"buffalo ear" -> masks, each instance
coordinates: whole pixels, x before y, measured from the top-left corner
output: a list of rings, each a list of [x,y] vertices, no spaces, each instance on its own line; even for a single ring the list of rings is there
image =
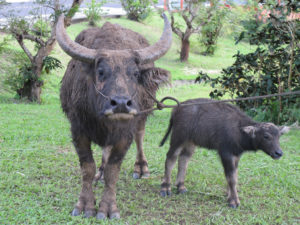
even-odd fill
[[[259,129],[257,127],[253,126],[245,126],[247,127],[242,127],[242,130],[247,134],[251,136],[251,138],[255,138],[255,132]]]
[[[170,72],[166,70],[159,68],[154,68],[156,67],[147,69],[141,71],[141,73],[139,81],[142,85],[152,90],[157,90],[160,85],[169,83],[170,77]]]
[[[280,133],[280,135],[282,135],[289,132],[290,130],[290,128],[286,126],[280,126],[279,128],[278,126]]]

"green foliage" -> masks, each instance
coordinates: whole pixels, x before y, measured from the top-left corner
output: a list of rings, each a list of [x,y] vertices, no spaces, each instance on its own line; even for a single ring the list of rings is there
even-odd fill
[[[43,67],[46,73],[48,74],[51,72],[49,71],[55,70],[61,68],[63,68],[61,61],[54,57],[50,56],[46,56],[43,61]]]
[[[228,94],[232,97],[244,97],[280,93],[288,90],[291,91],[300,90],[300,49],[299,45],[300,37],[300,26],[299,21],[288,20],[287,17],[293,8],[297,6],[294,1],[290,1],[285,7],[281,6],[275,6],[275,14],[270,16],[265,23],[255,20],[249,20],[245,25],[248,31],[242,32],[237,42],[247,38],[251,45],[257,45],[256,51],[244,55],[239,52],[234,56],[236,60],[233,65],[223,70],[220,77],[211,79],[207,75],[200,74],[198,80],[203,79],[210,82],[213,88],[219,86],[210,93],[211,98],[218,98]],[[291,114],[294,111],[289,109],[295,106],[300,107],[299,96],[292,96],[287,98],[275,98],[242,102],[236,103],[245,110],[254,112],[256,108],[260,107],[260,111],[266,112],[267,119],[277,123],[290,122]]]
[[[91,2],[89,3],[87,3],[87,9],[84,10],[84,14],[87,16],[89,23],[89,25],[94,26],[96,25],[96,21],[97,23],[101,18],[101,14],[103,14],[102,6],[108,1],[104,0],[101,0],[96,2],[96,0],[91,0]]]
[[[50,24],[46,21],[42,19],[38,19],[33,25],[33,29],[32,33],[37,36],[48,37],[49,37],[51,32],[51,28]]]
[[[39,79],[37,77],[32,70],[31,64],[21,64],[14,70],[10,71],[10,73],[8,73],[4,82],[4,84],[10,87],[10,89],[16,92],[25,86],[24,85],[24,84],[30,81],[35,81]]]
[[[138,21],[144,20],[149,14],[151,11],[151,4],[153,3],[157,3],[157,0],[151,1],[153,0],[121,0],[121,3],[124,9],[127,13],[127,18],[131,20]]]
[[[217,2],[215,2],[213,7],[212,8],[213,16],[209,19],[208,23],[203,26],[199,34],[199,40],[200,44],[204,46],[204,50],[202,54],[207,55],[213,55],[217,46],[217,41],[221,33],[221,30],[223,26],[224,20],[228,19],[227,18],[227,14],[228,14],[230,10],[228,8],[221,4],[217,4]],[[200,19],[199,23],[204,23]]]
[[[7,62],[4,62],[0,68],[0,72],[4,75],[4,84],[12,91],[16,92],[22,88],[23,88],[25,83],[32,81],[38,81],[43,82],[41,77],[38,78],[33,71],[31,63],[23,52],[5,49],[4,52],[6,52]],[[58,69],[63,67],[60,61],[56,58],[50,56],[46,56],[43,62],[43,68],[47,74],[54,70]]]
[[[5,38],[1,41],[0,42],[0,54],[4,51],[5,51],[6,48],[8,44],[9,40],[9,38],[7,37],[3,37]]]

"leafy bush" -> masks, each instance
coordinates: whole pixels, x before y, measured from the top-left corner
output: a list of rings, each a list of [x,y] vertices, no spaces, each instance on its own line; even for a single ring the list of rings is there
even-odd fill
[[[213,55],[215,50],[217,46],[217,41],[220,35],[221,30],[223,26],[224,21],[226,18],[227,13],[228,14],[229,10],[228,8],[221,5],[216,4],[213,15],[212,16],[208,22],[208,23],[204,25],[199,33],[199,42],[203,45],[205,49],[203,53],[205,55]],[[198,21],[201,23],[204,21]]]
[[[138,21],[140,21],[144,19],[148,16],[151,11],[151,6],[152,2],[157,4],[157,0],[151,1],[153,0],[121,0],[121,2],[122,6],[127,13],[127,18],[131,20]]]
[[[95,26],[97,21],[98,22],[101,18],[101,14],[103,14],[102,6],[108,1],[104,0],[101,0],[96,2],[96,0],[91,0],[91,2],[89,3],[87,3],[88,8],[85,11],[84,9],[84,14],[87,16],[89,23],[90,26]]]
[[[33,71],[31,63],[27,57],[24,52],[8,49],[4,49],[2,54],[4,54],[5,61],[3,61],[0,67],[0,72],[4,77],[4,82],[3,80],[4,85],[8,87],[11,91],[16,92],[24,87],[25,83],[37,81],[42,84],[43,80],[37,77]],[[46,56],[43,62],[43,67],[46,73],[48,73],[52,70],[58,69],[63,67],[61,63],[58,59],[50,56]]]
[[[63,68],[61,61],[56,58],[55,58],[51,56],[46,56],[43,61],[43,67],[46,73],[47,73],[48,75],[51,70],[55,70],[59,68]]]
[[[244,24],[247,30],[241,33],[237,43],[247,37],[248,40],[251,45],[258,45],[254,52],[247,54],[238,53],[234,56],[236,60],[233,65],[223,70],[220,77],[213,79],[203,73],[198,76],[197,81],[202,81],[210,82],[212,87],[215,88],[209,95],[213,98],[218,98],[228,94],[232,97],[243,97],[254,96],[300,90],[300,25],[298,21],[286,19],[292,10],[297,11],[297,6],[296,1],[291,1],[284,6],[274,5],[274,14],[270,14],[265,23],[255,20],[251,20]],[[273,98],[243,102],[236,102],[241,108],[252,113],[252,115],[264,112],[266,117],[264,118],[277,123],[292,122],[291,118],[297,119],[292,116],[294,107],[300,107],[299,96],[295,96]]]
[[[45,37],[49,37],[49,36],[51,32],[51,28],[50,24],[46,21],[42,19],[38,19],[33,25],[33,31],[34,35]]]

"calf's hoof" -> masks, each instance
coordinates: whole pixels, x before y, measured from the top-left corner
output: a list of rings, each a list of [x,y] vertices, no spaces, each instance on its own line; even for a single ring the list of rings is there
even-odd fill
[[[120,219],[120,213],[119,212],[115,212],[110,214],[110,219]]]
[[[240,205],[238,204],[228,203],[228,206],[231,208],[235,209]]]
[[[96,216],[96,219],[101,220],[108,218],[107,217],[107,215],[106,214],[102,212],[98,212]]]
[[[148,172],[144,173],[142,175],[143,180],[144,179],[148,179],[150,177],[150,173]]]
[[[133,175],[133,179],[140,179],[140,174],[136,172],[134,172]]]
[[[232,200],[228,200],[228,205],[230,208],[234,208],[234,209],[238,207],[240,204],[239,199],[230,199]]]
[[[83,211],[77,208],[74,208],[71,214],[73,216],[77,216],[81,215],[82,212]]]
[[[182,189],[179,189],[178,192],[178,194],[184,194],[189,191],[185,188]]]
[[[160,190],[160,194],[162,197],[171,196],[172,194],[170,190],[162,190],[161,192]]]

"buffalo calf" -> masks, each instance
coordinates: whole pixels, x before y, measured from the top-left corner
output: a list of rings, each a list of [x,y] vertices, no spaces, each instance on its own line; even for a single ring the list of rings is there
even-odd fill
[[[237,169],[239,160],[243,152],[262,150],[274,159],[279,159],[283,154],[279,144],[279,137],[284,133],[288,131],[288,127],[278,127],[272,123],[259,123],[254,121],[234,106],[226,103],[213,103],[213,100],[205,99],[194,99],[185,102],[173,110],[168,129],[160,145],[162,147],[172,129],[170,145],[165,164],[165,173],[161,188],[161,196],[171,195],[171,172],[178,156],[178,171],[176,183],[178,193],[185,193],[187,190],[184,185],[184,181],[188,162],[193,154],[196,146],[217,150],[222,162],[228,186],[227,190],[229,207],[236,208],[240,203],[236,189],[237,179]],[[197,104],[203,102],[210,102],[213,104]],[[190,104],[187,107],[183,104]]]

